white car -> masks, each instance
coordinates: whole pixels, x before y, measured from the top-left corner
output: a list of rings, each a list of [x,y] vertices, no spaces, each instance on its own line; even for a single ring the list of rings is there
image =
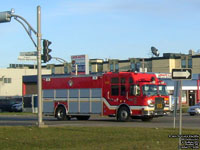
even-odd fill
[[[193,106],[189,107],[188,112],[191,116],[198,115],[200,114],[200,102],[198,103]]]

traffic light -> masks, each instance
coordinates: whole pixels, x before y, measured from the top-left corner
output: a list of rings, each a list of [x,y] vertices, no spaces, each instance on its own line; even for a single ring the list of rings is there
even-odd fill
[[[10,11],[6,11],[4,12],[0,12],[0,23],[9,22],[11,21],[11,17],[12,17],[11,13],[13,12]]]
[[[43,52],[42,59],[44,62],[45,63],[51,60],[52,57],[51,56],[49,53],[53,50],[49,49],[49,44],[50,46],[51,42],[47,40],[43,40]]]

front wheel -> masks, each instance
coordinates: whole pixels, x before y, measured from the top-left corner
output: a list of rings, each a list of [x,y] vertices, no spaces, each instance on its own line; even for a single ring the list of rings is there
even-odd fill
[[[122,121],[125,122],[130,120],[130,112],[128,108],[128,107],[123,106],[121,107],[120,107],[117,113],[117,119],[118,121]]]
[[[66,114],[66,111],[64,107],[60,106],[62,107],[58,107],[56,111],[56,116],[57,120],[61,120],[59,121],[64,120],[70,120],[70,116],[69,118]]]

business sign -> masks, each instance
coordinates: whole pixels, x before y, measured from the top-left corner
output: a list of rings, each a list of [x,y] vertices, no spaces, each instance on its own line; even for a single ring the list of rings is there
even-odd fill
[[[77,64],[77,72],[79,74],[89,74],[89,60],[87,55],[73,55],[72,57],[71,55],[72,69],[72,73],[75,73],[76,72],[75,68],[76,69],[75,65],[76,66]]]
[[[37,59],[37,51],[32,51],[34,52],[20,52],[20,56],[18,56],[18,60],[32,61],[36,61]]]
[[[155,73],[156,77],[159,78],[171,78],[171,74],[167,73]]]
[[[179,80],[191,80],[192,78],[192,70],[190,69],[172,69],[172,79]]]

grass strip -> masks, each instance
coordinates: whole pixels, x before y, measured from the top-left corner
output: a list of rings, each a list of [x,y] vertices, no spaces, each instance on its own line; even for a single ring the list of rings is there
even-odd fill
[[[173,150],[178,149],[178,138],[168,138],[169,135],[178,135],[178,129],[147,128],[118,127],[50,127],[46,128],[28,127],[0,127],[0,149],[3,150],[110,150],[114,149],[121,150]],[[196,134],[200,135],[200,130],[184,129],[182,134]]]
[[[24,112],[0,112],[0,117],[1,115],[4,116],[8,115],[17,116],[24,116],[28,115],[28,116],[32,115],[36,116],[37,114],[38,113]]]

